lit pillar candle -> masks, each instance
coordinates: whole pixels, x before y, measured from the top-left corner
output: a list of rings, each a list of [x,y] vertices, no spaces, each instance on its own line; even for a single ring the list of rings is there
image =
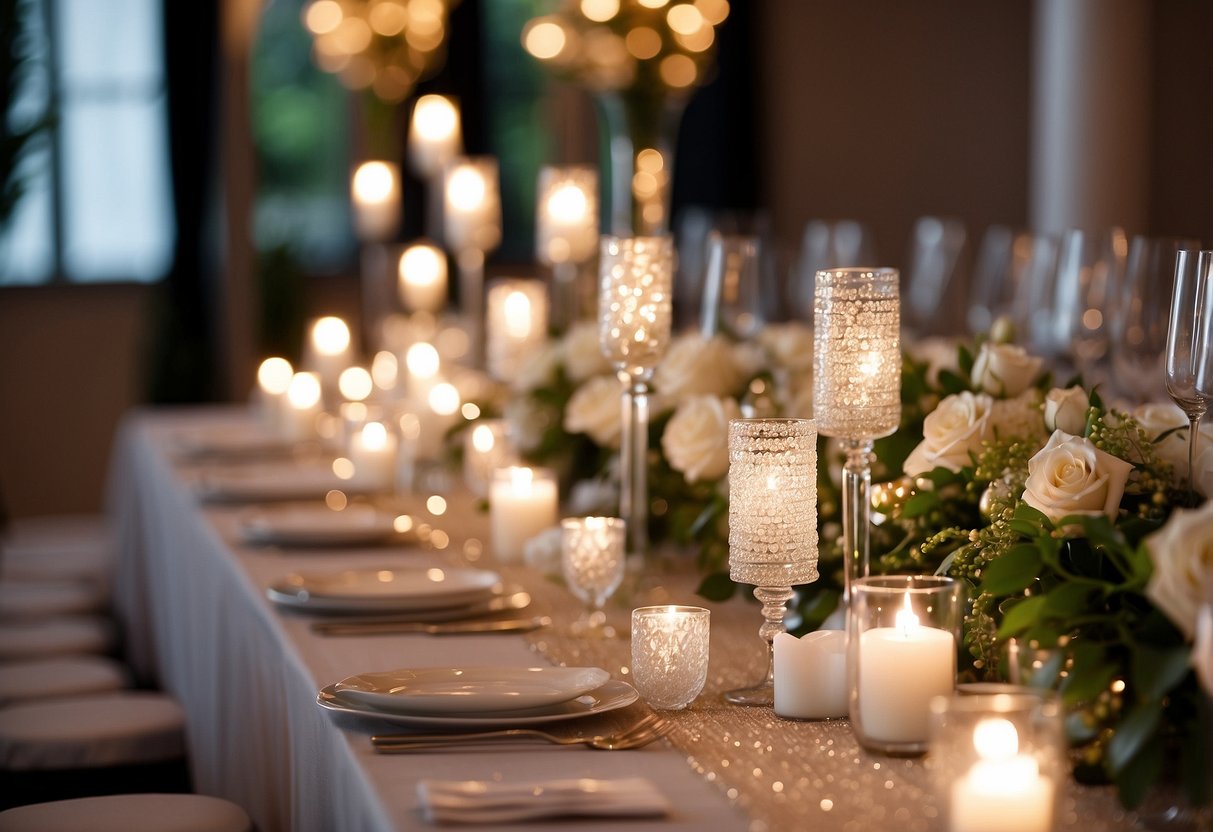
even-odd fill
[[[853,705],[862,724],[863,736],[877,744],[926,743],[929,733],[930,702],[933,697],[951,694],[955,684],[955,639],[951,632],[922,624],[911,603],[910,593],[905,593],[903,606],[896,614],[894,626],[870,628],[859,633],[857,696]]]
[[[429,342],[416,342],[409,347],[405,356],[407,397],[414,407],[421,408],[428,399],[431,388],[439,381],[440,359],[437,349]]]
[[[419,97],[413,110],[408,137],[408,157],[413,168],[422,178],[431,179],[440,174],[444,166],[461,152],[462,140],[460,114],[454,99],[446,96],[430,94]]]
[[[1031,756],[1019,753],[1019,737],[1015,726],[1007,719],[987,718],[977,724],[973,733],[973,743],[979,756],[977,762],[951,786],[949,829],[953,832],[1048,832],[1052,827],[1054,803],[1054,783],[1042,774],[1037,760]]]
[[[536,220],[536,255],[540,262],[549,266],[565,263],[582,263],[592,258],[598,247],[598,184],[596,171],[590,166],[547,167],[540,171],[538,186],[538,204]]]
[[[423,405],[418,406],[416,414],[420,424],[420,435],[417,457],[426,460],[437,460],[441,458],[446,441],[447,434],[460,418],[461,397],[457,388],[449,382],[440,381],[429,388]]]
[[[466,431],[464,455],[464,482],[476,497],[487,497],[494,470],[508,466],[514,459],[515,455],[508,433],[508,423],[501,419],[482,419],[477,421]]]
[[[282,410],[282,434],[288,440],[297,441],[315,438],[317,429],[317,419],[321,411],[321,386],[317,375],[309,372],[300,372],[293,375],[287,391],[288,406]]]
[[[498,164],[492,157],[464,157],[453,162],[446,172],[444,192],[445,196],[444,231],[448,247],[457,252],[475,251],[483,253],[496,249],[501,237],[501,209],[498,180]]]
[[[257,375],[258,382],[257,401],[257,408],[262,424],[271,429],[277,429],[282,423],[282,412],[288,405],[287,394],[294,371],[288,360],[278,357],[264,359],[259,367]]]
[[[496,557],[503,562],[518,562],[522,557],[525,543],[539,533],[556,525],[558,519],[557,506],[558,492],[554,474],[546,469],[513,466],[496,470],[490,490],[491,539]]]
[[[547,300],[543,285],[535,280],[502,280],[494,283],[488,291],[487,338],[487,361],[490,374],[499,381],[512,384],[529,358],[543,346],[547,331]]]
[[[375,421],[367,423],[355,433],[350,444],[349,455],[350,461],[353,465],[353,482],[361,487],[373,490],[385,489],[392,485],[396,468],[398,443],[396,437],[387,430],[383,423]]]
[[[398,262],[399,294],[403,306],[410,311],[438,313],[446,306],[448,277],[446,255],[435,246],[421,241],[404,249]]]
[[[340,317],[326,316],[316,320],[311,324],[306,363],[308,369],[317,373],[323,391],[330,395],[336,392],[340,375],[351,363],[351,334],[347,325]]]
[[[401,188],[399,167],[393,163],[382,161],[367,161],[357,167],[351,179],[351,198],[356,236],[363,242],[384,242],[394,237],[399,227],[401,208]]]
[[[845,632],[837,630],[819,630],[798,638],[788,633],[779,633],[774,638],[774,711],[780,717],[800,719],[827,719],[845,717],[849,711]]]

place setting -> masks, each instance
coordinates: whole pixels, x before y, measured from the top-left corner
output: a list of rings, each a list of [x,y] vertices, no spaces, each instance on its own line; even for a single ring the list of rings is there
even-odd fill
[[[329,548],[339,546],[377,546],[410,539],[405,533],[412,525],[399,522],[399,516],[372,504],[354,501],[337,511],[326,502],[296,503],[278,506],[263,506],[241,513],[236,532],[241,542],[251,545],[299,548]]]

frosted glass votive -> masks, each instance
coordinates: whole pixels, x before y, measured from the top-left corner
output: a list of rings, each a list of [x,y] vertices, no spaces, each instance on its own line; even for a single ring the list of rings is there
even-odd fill
[[[647,703],[654,708],[676,710],[685,708],[700,694],[706,681],[709,655],[710,611],[701,607],[669,605],[633,609],[631,646],[633,683]]]

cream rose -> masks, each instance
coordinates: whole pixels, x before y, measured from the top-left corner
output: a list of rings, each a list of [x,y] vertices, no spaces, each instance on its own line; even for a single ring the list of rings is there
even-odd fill
[[[530,397],[520,396],[508,400],[503,409],[503,415],[509,426],[510,435],[518,450],[524,453],[535,450],[542,440],[544,432],[548,426],[554,420],[550,411]]]
[[[1084,435],[1089,404],[1089,396],[1080,385],[1067,388],[1054,388],[1046,394],[1044,404],[1044,422],[1046,429],[1050,431],[1061,430],[1069,434],[1079,436]]]
[[[1044,447],[1028,461],[1028,474],[1022,499],[1055,522],[1068,515],[1105,516],[1115,520],[1123,492],[1133,465],[1099,449],[1089,440],[1056,430]]]
[[[1154,445],[1155,450],[1162,461],[1171,464],[1174,484],[1178,486],[1187,476],[1189,420],[1185,413],[1172,402],[1143,404],[1130,413],[1142,428],[1149,440],[1153,441],[1163,434],[1172,431],[1166,438]],[[1196,456],[1198,464],[1194,466],[1193,480],[1203,495],[1209,493],[1202,485],[1202,472],[1200,463],[1213,445],[1213,425],[1202,424],[1198,437]]]
[[[611,366],[602,352],[597,323],[589,321],[582,321],[574,324],[565,335],[562,342],[562,349],[566,373],[572,382],[579,384],[593,376],[611,373]]]
[[[940,372],[946,369],[954,373],[959,373],[959,339],[946,337],[929,337],[906,344],[906,351],[915,362],[927,364],[926,376],[929,383],[937,385]]]
[[[580,386],[573,394],[568,403],[564,417],[564,429],[570,433],[585,433],[598,444],[607,447],[618,447],[621,433],[621,389],[619,381],[611,376],[596,376]]]
[[[549,383],[554,379],[560,359],[560,351],[558,345],[551,343],[545,343],[541,347],[525,357],[511,386],[516,391],[525,393],[532,391]]]
[[[767,325],[758,335],[758,341],[776,367],[794,374],[811,373],[813,368],[814,344],[814,334],[812,328],[797,322]]]
[[[671,467],[683,474],[688,482],[719,479],[727,473],[729,464],[728,445],[728,426],[730,419],[740,418],[740,409],[736,401],[730,398],[723,399],[712,396],[692,396],[680,404],[666,426],[661,439],[662,448]]]
[[[1025,391],[1031,385],[1041,368],[1043,359],[1031,356],[1021,347],[1008,344],[996,344],[986,341],[981,347],[972,369],[971,381],[974,386],[984,392],[1001,397],[1014,397]]]
[[[744,380],[735,362],[732,348],[728,340],[721,336],[705,339],[696,333],[677,338],[657,368],[653,380],[653,387],[670,402],[680,402],[688,397],[701,395],[722,396],[733,392]]]
[[[971,454],[980,450],[982,441],[988,438],[990,429],[989,418],[994,401],[988,395],[963,392],[945,398],[924,420],[924,439],[910,454],[902,468],[907,476],[919,476],[938,467],[943,467],[955,472],[971,462]]]
[[[1198,510],[1177,509],[1161,529],[1146,539],[1145,543],[1155,567],[1145,593],[1184,634],[1188,640],[1193,640],[1197,629],[1197,613],[1203,603],[1213,600],[1213,502],[1207,502]]]
[[[999,438],[1019,437],[1025,439],[1037,439],[1042,446],[1049,433],[1046,429],[1042,413],[1042,400],[1038,390],[1030,388],[1017,396],[1009,399],[994,399],[990,413],[990,426],[993,436]]]

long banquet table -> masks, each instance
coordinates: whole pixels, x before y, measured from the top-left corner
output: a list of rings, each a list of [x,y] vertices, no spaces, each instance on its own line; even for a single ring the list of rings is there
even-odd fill
[[[676,725],[669,739],[625,753],[531,747],[402,755],[377,755],[369,742],[370,734],[400,729],[379,721],[328,713],[316,705],[317,689],[355,673],[409,666],[537,665],[547,662],[600,666],[626,679],[627,641],[585,641],[569,635],[566,627],[580,608],[566,591],[530,568],[496,565],[480,544],[486,523],[467,496],[451,495],[443,516],[426,516],[422,497],[413,497],[409,511],[446,534],[450,545],[316,550],[246,546],[236,534],[245,506],[201,504],[191,484],[202,464],[176,454],[179,437],[192,431],[243,426],[251,418],[243,408],[132,412],[116,438],[108,498],[120,550],[114,601],[125,626],[128,657],[143,680],[157,683],[180,700],[187,714],[191,764],[198,791],[232,799],[247,808],[260,830],[398,830],[424,827],[415,787],[421,777],[510,781],[570,777],[620,778],[640,775],[651,779],[672,804],[670,817],[654,821],[576,820],[577,828],[591,830],[770,829],[791,827],[859,830],[892,828],[927,830],[939,826],[928,774],[921,762],[872,756],[858,748],[846,722],[794,722],[777,719],[770,709],[726,706],[719,693],[760,675],[759,611],[743,599],[712,606],[712,652],[707,688],[689,710],[667,714]],[[555,627],[529,635],[452,636],[394,635],[327,637],[311,631],[309,617],[279,610],[266,599],[265,588],[290,572],[462,561],[469,557],[530,591],[535,613],[552,615]],[[1097,831],[1130,828],[1132,817],[1119,810],[1109,790],[1069,788],[1063,801],[1059,828]],[[696,604],[693,575],[669,570],[647,599]],[[609,610],[616,623],[627,624],[626,597]]]

